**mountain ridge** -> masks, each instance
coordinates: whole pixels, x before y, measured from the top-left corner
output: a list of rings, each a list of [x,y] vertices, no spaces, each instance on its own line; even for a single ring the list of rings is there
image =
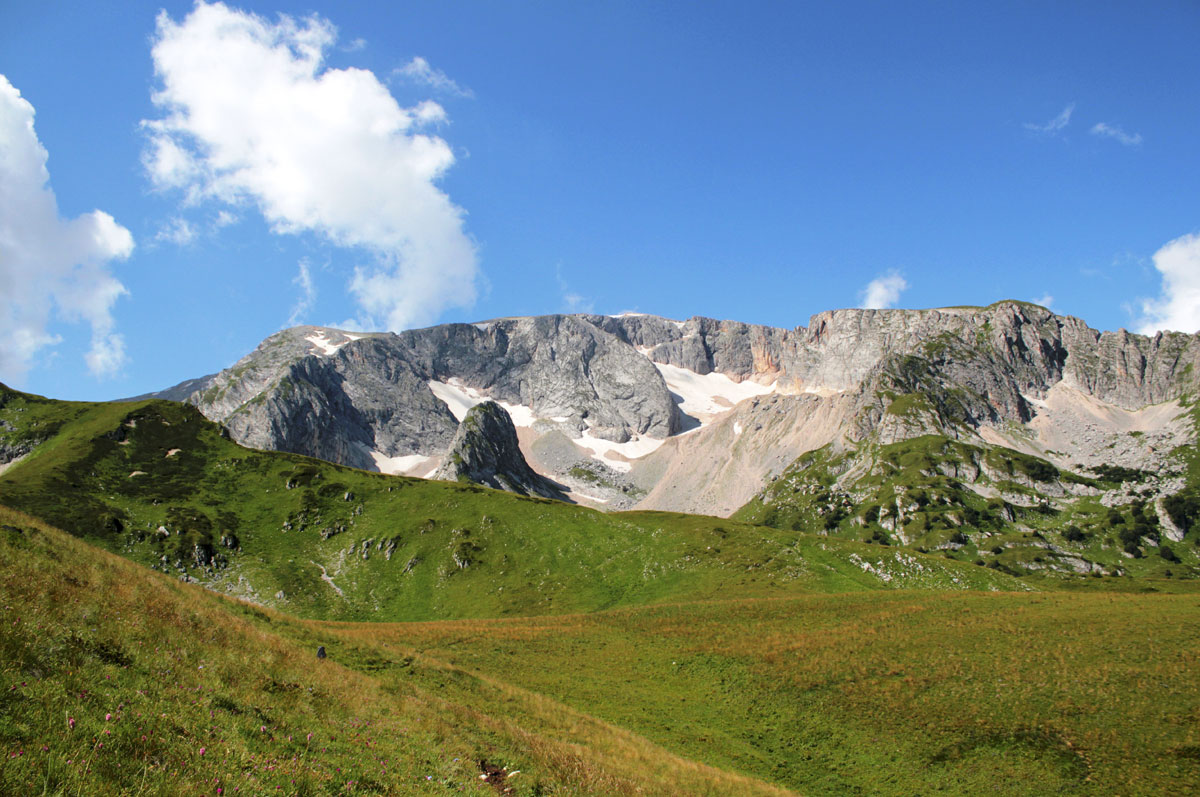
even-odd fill
[[[1188,441],[1190,431],[1165,416],[1184,409],[1173,402],[1196,391],[1200,369],[1200,334],[1162,333],[1151,336],[1093,330],[1084,321],[1029,303],[1007,301],[977,308],[823,311],[793,330],[697,317],[682,322],[647,314],[527,316],[431,327],[399,333],[361,333],[301,326],[277,333],[186,398],[245,445],[305,454],[370,470],[428,477],[444,458],[467,408],[486,400],[497,401],[515,421],[523,455],[544,476],[565,486],[575,500],[608,508],[647,508],[729,514],[797,457],[829,443],[896,442],[930,433],[1015,448],[1067,466],[1095,458],[1111,444],[1122,467],[1162,467],[1162,454]],[[1141,430],[1159,442],[1139,449],[1118,443],[1130,416],[1154,405],[1168,405],[1154,427]],[[1092,424],[1093,438],[1059,432]]]

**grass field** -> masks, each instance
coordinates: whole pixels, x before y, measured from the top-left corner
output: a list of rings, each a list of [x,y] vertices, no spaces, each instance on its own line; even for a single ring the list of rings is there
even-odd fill
[[[1090,594],[961,594],[900,592],[707,602],[552,618],[326,627],[358,655],[418,656],[545,695],[645,736],[679,755],[779,784],[804,794],[1185,794],[1200,789],[1200,601],[1195,596]]]
[[[529,499],[480,487],[372,474],[286,453],[251,451],[229,441],[192,407],[160,401],[131,404],[71,404],[9,392],[0,413],[26,433],[50,434],[33,453],[0,476],[0,501],[145,565],[206,584],[216,590],[312,618],[407,620],[563,613],[690,599],[905,587],[961,589],[1022,589],[1020,581],[1007,574],[937,557],[708,517],[659,512],[606,513],[543,499]]]
[[[308,631],[290,618],[221,597],[118,558],[19,513],[0,508],[0,794],[13,795],[184,794],[188,795],[483,794],[777,794],[774,786],[682,758],[641,737],[549,699],[513,690],[514,697],[496,700],[494,687],[440,668],[371,656],[315,658],[315,646],[300,638]],[[519,703],[522,723],[512,719],[511,702]]]
[[[1184,794],[1200,789],[1200,601],[1193,595],[880,591],[694,602],[547,617],[384,624],[305,621],[225,598],[127,562],[15,512],[0,509],[0,601],[3,607],[0,790],[4,793],[254,794],[437,793],[592,794]],[[330,657],[316,661],[316,645],[325,644]]]
[[[1184,794],[1200,792],[1200,600],[1188,550],[1169,579],[1160,560],[1129,567],[1138,577],[1021,575],[932,552],[716,518],[656,512],[607,513],[470,486],[382,476],[289,454],[241,449],[190,407],[164,402],[97,404],[57,402],[0,389],[0,444],[33,449],[0,477],[0,521],[0,794],[390,794],[643,795]],[[1008,557],[1047,551],[1033,528],[1008,529],[996,517],[958,555]],[[905,450],[884,480],[889,490],[925,467]],[[1090,527],[1072,550],[1110,553],[1102,531]],[[1126,507],[1114,527],[1137,531],[1150,522],[1142,510]],[[836,523],[866,534],[847,514]],[[930,502],[936,521],[953,510]]]

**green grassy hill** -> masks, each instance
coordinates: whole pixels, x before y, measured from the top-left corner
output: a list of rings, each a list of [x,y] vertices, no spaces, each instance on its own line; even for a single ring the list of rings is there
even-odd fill
[[[943,559],[714,518],[655,512],[610,513],[471,486],[373,474],[294,455],[249,450],[234,444],[190,406],[159,401],[125,404],[56,402],[7,391],[0,413],[14,438],[43,440],[30,454],[0,475],[0,501],[150,567],[198,581],[216,590],[308,617],[384,620],[408,620],[558,613],[729,595],[773,595],[882,588],[1023,589],[1021,582],[1009,575]]]
[[[1192,595],[1036,594],[899,591],[706,601],[547,617],[389,624],[304,621],[232,600],[128,562],[11,510],[0,508],[0,792],[7,794],[300,794],[897,794],[1183,794],[1200,788],[1200,663],[1193,651],[1200,602]],[[316,660],[315,646],[325,645],[329,658]]]
[[[492,686],[439,666],[330,647],[330,657],[319,661],[304,629],[288,617],[233,601],[125,561],[22,514],[0,507],[0,793],[7,795],[177,794],[181,795],[510,794],[516,795],[723,794],[770,795],[781,791],[760,781],[682,758],[637,735],[547,698]]]

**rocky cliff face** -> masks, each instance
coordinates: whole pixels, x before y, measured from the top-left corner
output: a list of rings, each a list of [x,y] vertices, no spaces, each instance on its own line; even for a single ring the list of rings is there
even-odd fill
[[[436,479],[454,481],[468,481],[523,495],[532,495],[561,500],[565,499],[564,493],[555,483],[533,471],[521,453],[515,428],[508,413],[495,402],[487,401],[470,409],[460,424],[443,464],[432,476]]]
[[[664,383],[653,364],[630,347],[593,326],[570,316],[502,320],[478,325],[454,324],[396,334],[359,335],[312,327],[298,327],[273,335],[247,356],[189,397],[208,417],[226,425],[236,441],[257,448],[291,451],[357,467],[380,470],[380,463],[402,457],[433,457],[446,452],[458,423],[445,401],[434,394],[431,384],[456,383],[457,388],[530,409],[537,417],[554,418],[575,436],[584,431],[599,438],[624,442],[635,435],[663,439],[678,427],[677,412]]]
[[[894,442],[933,432],[957,439],[999,442],[1036,453],[1054,450],[1063,458],[1093,456],[1092,443],[1077,445],[1050,428],[1075,411],[1058,406],[1076,394],[1097,403],[1104,418],[1119,419],[1200,388],[1200,335],[1166,333],[1151,337],[1089,329],[1084,322],[1024,303],[1002,302],[989,307],[906,311],[837,310],[814,315],[807,327],[784,329],[703,318],[677,321],[642,314],[552,316],[445,325],[395,334],[362,335],[306,326],[280,332],[189,397],[207,416],[226,425],[236,440],[255,447],[293,451],[367,469],[425,475],[445,456],[468,408],[489,399],[508,409],[526,455],[543,439],[553,454],[535,458],[580,499],[622,507],[638,496],[642,507],[724,512],[743,501],[800,452],[828,443]],[[1185,433],[1163,418],[1149,431],[1177,444]],[[739,404],[769,394],[797,401]],[[604,465],[600,470],[579,467],[581,457]],[[1144,464],[1135,445],[1128,465]]]

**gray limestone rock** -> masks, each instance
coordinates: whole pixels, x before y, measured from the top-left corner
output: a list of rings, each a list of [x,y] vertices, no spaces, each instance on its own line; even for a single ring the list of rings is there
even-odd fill
[[[555,430],[578,443],[581,433],[617,443],[643,438],[674,439],[684,430],[683,418],[656,364],[775,385],[780,393],[813,394],[814,403],[837,396],[836,430],[803,438],[895,441],[933,432],[974,439],[987,427],[1001,429],[1031,422],[1038,412],[1034,405],[1059,383],[1128,411],[1168,401],[1200,388],[1200,334],[1162,333],[1151,337],[1090,329],[1084,322],[1028,303],[1002,302],[986,307],[915,310],[837,310],[814,314],[807,326],[785,329],[698,317],[680,321],[642,314],[523,317],[366,335],[316,327],[299,327],[276,333],[228,370],[192,383],[198,388],[188,397],[206,416],[225,425],[236,441],[254,447],[295,452],[373,470],[379,457],[444,457],[459,429],[454,412],[431,388],[450,383],[456,391],[526,408],[535,420],[529,440]],[[763,478],[778,451],[766,450],[766,439],[754,445],[757,466],[744,460],[739,479]],[[1183,441],[1146,437],[1143,447],[1166,451]],[[747,426],[740,446],[764,432],[758,423]],[[694,447],[665,446],[656,460]],[[662,460],[654,473],[671,474],[679,469]],[[1080,451],[1110,443],[1081,441]],[[177,398],[184,385],[163,393]],[[693,451],[686,456],[708,458],[707,452]]]
[[[533,495],[565,501],[564,493],[558,485],[533,471],[520,451],[515,428],[508,413],[495,402],[488,401],[472,408],[463,419],[451,445],[444,464],[433,474],[433,478],[451,481],[468,481],[522,495]]]

